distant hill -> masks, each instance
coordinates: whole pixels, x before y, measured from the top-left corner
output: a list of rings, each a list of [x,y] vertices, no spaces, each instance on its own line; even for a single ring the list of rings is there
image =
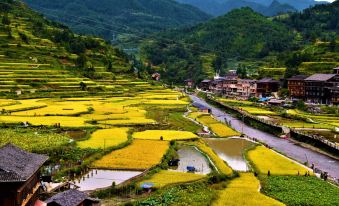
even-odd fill
[[[248,8],[236,9],[223,16],[211,20],[193,27],[180,30],[175,30],[155,35],[144,41],[142,48],[142,58],[151,65],[151,69],[161,72],[164,78],[171,82],[181,82],[187,78],[200,79],[213,76],[217,70],[226,71],[230,69],[245,69],[253,76],[258,76],[259,68],[293,68],[294,72],[298,71],[304,74],[323,73],[331,73],[333,68],[339,66],[339,0],[331,4],[318,5],[300,12],[268,18],[259,14]]]
[[[149,34],[149,33],[161,31],[165,29],[191,25],[210,19],[209,15],[192,6],[180,4],[172,0],[86,0],[23,0],[32,8],[44,14],[51,19],[64,23],[77,32],[83,34],[91,34],[103,37],[109,41],[115,38],[122,39],[135,35]]]
[[[294,37],[292,33],[282,24],[278,22],[272,21],[248,8],[243,8],[234,10],[223,16],[213,19],[206,23],[203,23],[193,27],[182,30],[176,30],[156,35],[150,38],[150,41],[146,41],[142,49],[143,56],[150,64],[164,68],[163,75],[168,77],[172,81],[181,81],[186,78],[190,77],[198,79],[208,75],[204,68],[203,64],[215,64],[215,59],[242,58],[256,58],[262,55],[266,55],[267,51],[274,52],[280,52],[288,49],[292,46]],[[227,62],[219,62],[219,67]]]
[[[320,2],[312,0],[177,0],[178,2],[183,3],[189,4],[195,6],[208,13],[215,16],[219,16],[225,14],[231,10],[243,7],[250,7],[255,11],[267,16],[273,16],[279,14],[297,10],[302,10],[309,7],[318,4],[327,3],[329,2]]]

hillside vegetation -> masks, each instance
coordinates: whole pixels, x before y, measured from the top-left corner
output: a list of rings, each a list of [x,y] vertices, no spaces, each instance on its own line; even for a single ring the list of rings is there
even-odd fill
[[[249,7],[255,11],[264,15],[273,16],[278,14],[296,11],[296,9],[292,4],[288,4],[280,3],[283,1],[278,1],[276,0],[269,2],[266,4],[261,1],[239,0],[176,0],[179,2],[195,6],[205,12],[214,16],[218,16],[223,15],[235,9],[245,7]]]
[[[204,21],[208,19],[209,15],[192,6],[180,4],[171,0],[103,0],[99,1],[91,0],[61,0],[57,1],[51,0],[24,0],[28,5],[52,19],[63,23],[69,26],[75,31],[84,34],[90,34],[102,37],[111,41],[113,34],[119,40],[123,41],[124,39],[135,35],[139,36],[144,34],[148,34],[152,32],[160,31],[165,29],[187,25],[192,25],[198,22]]]
[[[170,81],[181,82],[186,78],[200,79],[214,74],[213,70],[219,70],[227,66],[227,59],[232,58],[257,58],[266,55],[267,51],[274,52],[279,52],[291,49],[294,42],[294,35],[282,24],[278,22],[272,21],[248,8],[243,8],[231,12],[226,15],[188,29],[180,30],[175,30],[155,36],[152,36],[150,41],[145,41],[141,51],[145,60],[163,69],[161,71]],[[211,66],[206,70],[206,64]]]
[[[94,79],[98,80],[107,79],[112,80],[114,74],[125,73],[130,70],[130,66],[126,57],[120,50],[114,48],[103,40],[98,38],[74,34],[70,29],[60,24],[47,20],[42,16],[32,11],[22,3],[15,1],[8,0],[0,3],[0,47],[2,48],[0,52],[0,92],[13,92],[17,90],[30,92],[41,91],[48,93],[53,91],[62,93],[70,90],[79,89],[78,93],[84,93],[90,91],[102,91],[104,86],[92,81]]]
[[[337,1],[331,4],[315,6],[300,13],[296,13],[269,18],[261,15],[248,8],[237,9],[225,15],[190,28],[165,32],[150,37],[142,46],[142,58],[151,65],[153,70],[159,71],[167,78],[168,82],[181,82],[185,79],[190,78],[197,80],[212,76],[217,71],[225,72],[230,69],[237,69],[244,76],[259,78],[265,75],[261,71],[269,71],[273,78],[289,77],[295,74],[331,73],[333,68],[339,65],[338,57],[339,52],[338,43],[338,14],[339,2]]]

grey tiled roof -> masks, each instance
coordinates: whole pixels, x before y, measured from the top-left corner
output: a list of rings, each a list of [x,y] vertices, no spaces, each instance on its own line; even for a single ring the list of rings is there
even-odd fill
[[[308,77],[305,75],[298,75],[294,76],[290,78],[287,79],[289,80],[304,80]]]
[[[337,75],[335,74],[315,74],[305,79],[305,81],[326,81],[334,77],[335,76]]]
[[[45,162],[48,158],[47,156],[31,153],[25,151],[11,144],[8,144],[0,148],[0,182],[18,182],[25,181],[31,177]]]
[[[84,201],[88,199],[89,200],[97,201],[99,200],[94,200],[88,197],[89,196],[85,193],[77,190],[72,189],[61,193],[59,193],[46,200],[45,203],[49,204],[50,203],[55,203],[61,206],[77,206]]]
[[[260,80],[259,79],[258,83],[279,83],[279,81],[275,80],[272,78],[264,78]]]

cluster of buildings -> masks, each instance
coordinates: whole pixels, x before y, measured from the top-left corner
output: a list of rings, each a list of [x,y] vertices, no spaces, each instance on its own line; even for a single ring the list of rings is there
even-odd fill
[[[228,74],[222,77],[216,75],[213,80],[207,79],[202,81],[197,85],[201,90],[211,92],[215,94],[229,98],[246,99],[253,97],[261,98],[273,96],[277,97],[277,93],[281,87],[283,81],[279,81],[272,78],[265,78],[258,80],[246,79],[242,79],[238,77],[235,71],[230,71]],[[335,68],[333,74],[315,74],[311,76],[298,75],[288,79],[288,88],[291,99],[300,99],[310,103],[327,104],[339,104],[339,68]],[[189,79],[185,81],[186,88],[194,88],[194,81]]]
[[[280,86],[280,82],[271,78],[264,78],[260,80],[244,79],[239,78],[235,71],[230,71],[228,74],[222,77],[216,75],[213,80],[202,80],[198,86],[201,90],[211,92],[225,97],[241,99],[248,99],[252,97],[265,97],[270,96],[274,93],[279,91]],[[191,80],[186,80],[186,86],[192,89],[193,84]]]
[[[339,104],[339,68],[335,68],[333,74],[315,74],[310,76],[298,75],[288,79],[288,88],[291,98],[300,99],[307,101],[306,102],[322,104]]]

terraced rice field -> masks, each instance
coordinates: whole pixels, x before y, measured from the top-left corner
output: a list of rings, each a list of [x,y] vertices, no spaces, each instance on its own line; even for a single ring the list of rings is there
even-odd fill
[[[219,137],[229,137],[238,136],[241,134],[224,124],[216,120],[211,116],[206,114],[200,115],[202,113],[192,113],[188,116],[191,118],[196,120],[202,124],[208,127],[209,127],[209,129]]]
[[[169,148],[169,143],[166,141],[142,140],[134,140],[132,144],[122,149],[114,151],[109,154],[105,156],[101,159],[94,162],[92,166],[95,168],[108,169],[118,169],[141,170],[145,170],[154,166],[160,163],[163,156]]]
[[[88,140],[82,141],[77,142],[77,145],[81,148],[82,148],[103,149],[111,147],[117,146],[128,141],[128,134],[129,128],[114,128],[110,129],[101,129],[94,132]]]
[[[57,123],[61,123],[61,127],[92,127],[94,126],[86,123],[85,124],[86,119],[81,117],[58,116],[36,116],[38,117],[30,116],[12,116],[9,115],[5,116],[0,116],[0,123],[20,123],[27,122],[35,126],[41,126],[39,125],[49,126],[53,126]]]
[[[198,174],[190,173],[179,172],[164,170],[162,170],[158,173],[157,173],[150,178],[139,183],[139,185],[142,185],[144,183],[153,183],[154,185],[154,187],[159,188],[175,184],[193,182],[204,178],[207,176]]]
[[[276,115],[278,114],[274,112],[269,110],[257,107],[243,106],[238,108],[242,110],[243,110],[253,115]]]
[[[10,143],[18,146],[21,148],[31,152],[37,152],[46,153],[46,151],[52,150],[68,144],[70,143],[70,139],[62,135],[44,131],[40,132],[32,130],[24,130],[16,129],[18,130],[6,129],[0,129],[0,147],[8,143]]]
[[[303,175],[307,172],[313,173],[309,170],[309,169],[289,159],[284,156],[273,151],[263,146],[258,146],[254,149],[248,152],[248,156],[249,160],[253,163],[254,168],[259,172],[263,174],[267,174],[269,170],[272,175],[299,175],[297,174]]]
[[[146,130],[148,131],[138,132],[137,132],[133,134],[133,138],[138,139],[144,139],[157,140],[161,140],[161,139],[166,141],[177,140],[182,140],[195,139],[199,137],[191,132],[181,131],[160,130]]]
[[[252,173],[240,173],[240,177],[230,181],[225,190],[220,191],[217,200],[211,205],[216,206],[240,206],[238,205],[245,206],[254,206],[258,205],[263,206],[283,206],[284,204],[276,200],[264,195],[259,192],[260,183]]]

